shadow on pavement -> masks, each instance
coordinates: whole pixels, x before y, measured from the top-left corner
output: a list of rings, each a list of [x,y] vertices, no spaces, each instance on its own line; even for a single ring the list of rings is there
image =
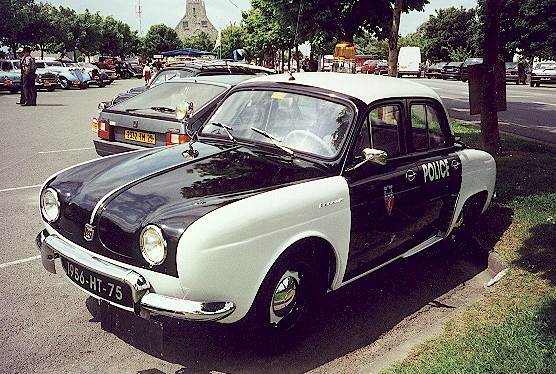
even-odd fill
[[[102,327],[138,349],[151,355],[185,367],[178,372],[205,373],[214,370],[225,372],[251,371],[282,372],[302,372],[315,368],[357,349],[371,344],[405,318],[427,305],[440,308],[451,308],[451,306],[436,302],[435,299],[472,278],[487,268],[488,251],[492,248],[479,244],[475,239],[467,238],[458,242],[446,241],[410,258],[398,261],[333,293],[326,295],[319,306],[320,311],[313,322],[306,337],[297,342],[293,342],[287,350],[279,353],[270,353],[268,348],[273,342],[259,343],[247,332],[236,326],[196,323],[165,319],[146,321],[126,312],[110,308],[103,318]],[[496,232],[497,236],[502,234],[511,220],[511,211],[501,215],[509,215],[509,219],[501,220]],[[96,311],[88,305],[94,317]]]

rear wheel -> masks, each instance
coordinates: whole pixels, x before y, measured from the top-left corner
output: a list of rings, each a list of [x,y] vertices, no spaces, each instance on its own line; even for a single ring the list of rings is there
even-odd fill
[[[55,87],[48,87],[46,90],[49,92],[53,92],[55,89]]]
[[[486,200],[486,191],[472,196],[466,201],[454,226],[451,237],[456,240],[462,237],[467,237],[472,235],[473,228],[481,214]]]

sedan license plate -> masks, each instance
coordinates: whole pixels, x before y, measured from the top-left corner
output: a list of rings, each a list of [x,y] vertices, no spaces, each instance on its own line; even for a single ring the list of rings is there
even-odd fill
[[[119,281],[94,272],[72,262],[61,256],[62,267],[63,267],[68,278],[79,287],[90,293],[113,303],[128,307],[133,307],[133,300],[130,287],[124,283]]]
[[[137,131],[129,130],[125,130],[124,137],[126,140],[130,140],[149,144],[156,144],[156,139],[154,134],[146,133]]]

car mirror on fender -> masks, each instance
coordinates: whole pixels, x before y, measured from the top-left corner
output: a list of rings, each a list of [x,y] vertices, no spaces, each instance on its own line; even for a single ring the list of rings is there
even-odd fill
[[[388,161],[388,156],[387,152],[378,149],[370,148],[365,148],[362,152],[363,160],[354,166],[347,169],[347,171],[351,171],[357,169],[363,165],[370,162],[371,163],[382,166],[386,165]]]

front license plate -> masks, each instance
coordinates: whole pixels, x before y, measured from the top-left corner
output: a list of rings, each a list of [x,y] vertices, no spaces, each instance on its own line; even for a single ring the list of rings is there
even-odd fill
[[[146,133],[137,131],[129,130],[125,130],[124,137],[126,140],[130,140],[143,143],[152,144],[156,144],[156,139],[154,134]]]
[[[133,299],[130,287],[124,283],[119,281],[94,272],[72,262],[61,256],[62,267],[63,267],[68,278],[79,287],[87,291],[108,301],[127,307],[133,307]]]
[[[48,81],[43,81],[44,86],[49,86],[50,84],[50,82]]]

